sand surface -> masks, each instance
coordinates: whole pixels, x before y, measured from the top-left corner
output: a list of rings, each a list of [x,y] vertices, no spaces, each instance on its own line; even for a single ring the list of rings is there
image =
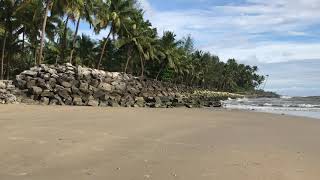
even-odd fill
[[[0,180],[141,180],[145,179],[168,180],[260,180],[320,180],[320,120],[259,113],[221,110],[215,111],[208,109],[141,109],[66,107],[56,107],[13,105],[0,105]]]

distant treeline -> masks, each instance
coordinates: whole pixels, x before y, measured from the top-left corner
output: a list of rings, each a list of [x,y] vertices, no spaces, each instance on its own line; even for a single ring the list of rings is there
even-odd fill
[[[9,78],[32,66],[43,63],[52,64],[60,64],[68,62],[73,64],[112,71],[118,71],[130,73],[137,76],[142,76],[168,82],[185,84],[191,86],[230,92],[251,91],[263,83],[265,77],[257,74],[258,68],[256,67],[237,63],[233,58],[223,63],[217,56],[194,49],[193,40],[190,36],[178,40],[173,32],[163,32],[161,37],[148,20],[144,19],[142,10],[137,2],[133,0],[0,0],[0,31],[1,79]],[[87,23],[91,28],[92,32],[102,35],[102,30],[107,31],[104,38],[98,41],[83,34],[79,35],[79,23]],[[69,27],[76,25],[75,31]]]

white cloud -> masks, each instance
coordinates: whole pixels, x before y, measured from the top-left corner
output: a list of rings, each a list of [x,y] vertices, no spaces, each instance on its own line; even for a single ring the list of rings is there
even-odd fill
[[[320,42],[310,44],[306,42],[284,41],[273,39],[276,37],[285,35],[295,37],[313,36],[304,30],[310,26],[319,23],[320,15],[320,0],[247,0],[247,3],[240,5],[229,5],[208,7],[207,9],[172,10],[168,11],[158,11],[146,0],[142,0],[143,7],[147,8],[146,15],[156,27],[158,27],[159,32],[166,30],[174,31],[180,37],[190,34],[195,38],[198,48],[212,52],[222,57],[222,59],[233,58],[239,59],[244,61],[263,62],[276,62],[305,59],[320,59]]]

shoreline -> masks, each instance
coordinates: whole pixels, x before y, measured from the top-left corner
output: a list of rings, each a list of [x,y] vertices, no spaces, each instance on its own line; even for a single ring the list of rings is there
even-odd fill
[[[320,133],[320,122],[316,119],[238,110],[212,109],[205,108],[195,109],[180,108],[168,109],[133,108],[106,108],[62,106],[8,105],[0,105],[0,159],[0,179],[12,180],[17,179],[36,180],[101,179],[110,179],[119,180],[126,179],[139,180],[144,179],[169,180],[182,179],[187,180],[202,179],[206,180],[217,179],[225,180],[234,179],[245,180],[266,179],[297,180],[302,179],[317,180],[320,175],[320,160],[318,154],[320,150],[320,144],[318,140]]]

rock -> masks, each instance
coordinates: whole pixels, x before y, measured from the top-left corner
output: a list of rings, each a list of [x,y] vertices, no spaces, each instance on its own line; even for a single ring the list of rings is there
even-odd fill
[[[0,81],[0,89],[6,89],[6,84],[4,82]]]
[[[48,73],[43,76],[44,80],[48,81],[50,79],[51,75]]]
[[[135,104],[139,107],[144,107],[145,105],[145,101],[143,97],[136,97],[135,100]]]
[[[98,79],[104,78],[106,76],[106,72],[104,71],[99,70],[95,69],[94,70],[93,68],[92,73],[93,78]]]
[[[101,90],[102,89],[98,89],[96,90],[98,91],[94,92],[93,97],[97,99],[104,98],[105,94],[106,94],[105,91]]]
[[[161,97],[157,97],[153,98],[155,99],[155,108],[159,108],[162,107],[162,102],[160,98]]]
[[[193,105],[191,104],[186,104],[186,107],[189,108],[193,108]]]
[[[82,106],[84,104],[82,98],[80,96],[76,95],[77,96],[73,96],[73,105],[80,106]]]
[[[40,78],[37,78],[36,80],[36,84],[38,87],[45,88],[47,87],[45,80]]]
[[[76,86],[72,86],[71,89],[72,93],[75,94],[80,95],[81,92],[80,91]]]
[[[91,96],[89,97],[88,106],[93,106],[94,107],[99,106],[99,102],[96,100]]]
[[[0,96],[0,104],[12,104],[17,102],[17,100],[16,96],[12,95],[14,94],[5,93],[1,93]]]
[[[88,91],[89,84],[87,83],[80,83],[80,88],[79,86],[80,91],[81,91],[85,93],[89,92]]]
[[[54,93],[49,90],[44,90],[41,94],[42,97],[54,97]]]
[[[78,66],[77,69],[78,75],[80,79],[87,79],[87,80],[91,78],[91,70],[88,68],[83,68],[80,66]]]
[[[113,100],[112,100],[110,101],[109,102],[109,106],[114,107],[120,107],[119,103]]]
[[[34,86],[36,86],[36,80],[32,79],[28,81],[27,82],[27,88],[29,89],[33,87]]]
[[[56,79],[52,78],[51,77],[48,81],[48,86],[49,84],[50,88],[55,88],[57,80],[56,82]]]
[[[59,105],[59,101],[56,99],[52,99],[49,103],[49,105]]]
[[[111,84],[105,83],[100,83],[100,86],[99,84],[98,88],[103,90],[107,92],[112,92],[113,87],[112,86]]]
[[[112,84],[117,92],[121,93],[125,91],[126,89],[126,84],[124,82],[114,81],[116,82],[112,82]]]
[[[63,101],[59,95],[57,93],[54,97],[56,101],[57,99],[57,105],[65,105]]]
[[[57,73],[58,72],[54,69],[50,68],[50,70],[49,68],[47,72],[52,75],[56,75]]]
[[[72,86],[72,84],[68,82],[64,81],[60,83],[62,84],[61,85],[66,88],[71,88]]]
[[[70,95],[70,91],[72,91],[65,88],[63,89],[62,89],[58,91],[58,95],[64,99],[64,100],[71,99],[72,99]]]
[[[102,107],[108,107],[109,105],[108,101],[100,101],[100,102],[99,106]]]
[[[20,74],[28,76],[35,77],[38,75],[38,72],[36,72],[31,70],[28,70],[24,71]]]
[[[31,93],[34,95],[41,95],[42,91],[43,91],[42,88],[36,86],[32,86],[31,89]]]
[[[46,97],[42,97],[40,101],[41,104],[45,105],[49,105],[50,99]]]

